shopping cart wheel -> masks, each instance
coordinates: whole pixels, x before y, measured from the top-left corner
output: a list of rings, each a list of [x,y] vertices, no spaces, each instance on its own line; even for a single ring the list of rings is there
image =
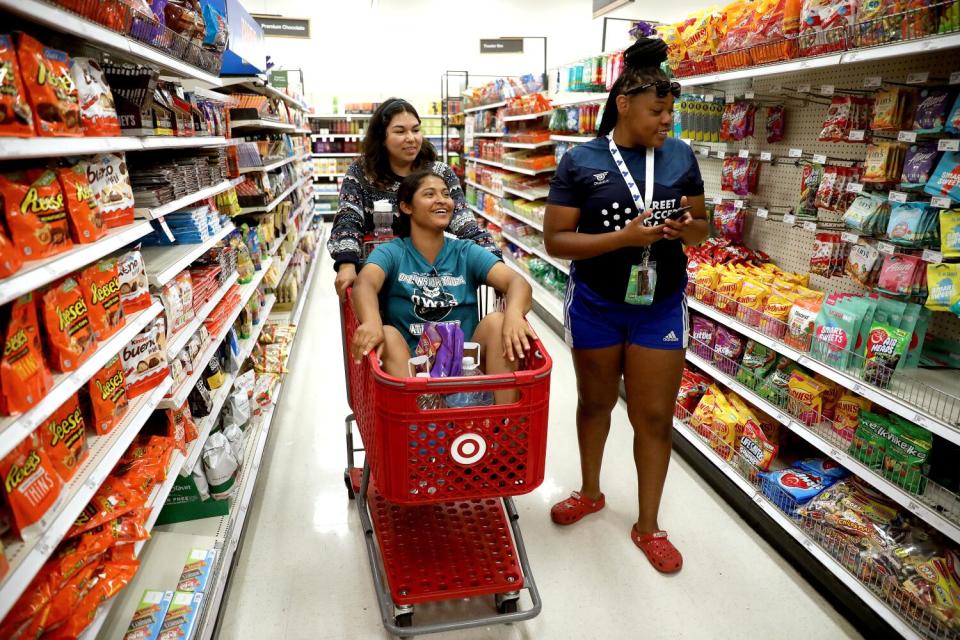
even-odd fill
[[[510,592],[508,593],[495,595],[495,600],[497,611],[500,614],[516,613],[518,610],[519,592]]]
[[[412,606],[406,605],[395,606],[394,612],[395,611],[394,621],[396,626],[403,628],[411,627],[413,624],[413,620],[414,610]]]
[[[349,499],[354,500],[356,496],[354,489],[353,484],[349,470],[345,470],[344,475],[344,480],[346,487]]]

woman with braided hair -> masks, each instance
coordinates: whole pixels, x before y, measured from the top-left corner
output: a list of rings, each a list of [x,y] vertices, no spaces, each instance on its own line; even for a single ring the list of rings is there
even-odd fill
[[[668,51],[663,41],[642,37],[625,52],[625,69],[610,91],[596,139],[572,149],[562,158],[550,189],[544,225],[545,245],[551,256],[573,260],[565,303],[565,329],[572,351],[578,386],[577,430],[581,462],[582,485],[570,497],[554,505],[550,515],[556,524],[569,525],[603,508],[605,501],[600,485],[600,471],[604,447],[622,379],[625,385],[628,414],[634,433],[634,457],[637,469],[639,514],[629,534],[658,572],[673,573],[682,568],[682,557],[658,522],[659,507],[672,447],[672,419],[687,347],[686,260],[682,245],[697,245],[708,236],[703,183],[694,154],[686,144],[669,136],[673,123],[673,104],[681,89],[659,69]]]

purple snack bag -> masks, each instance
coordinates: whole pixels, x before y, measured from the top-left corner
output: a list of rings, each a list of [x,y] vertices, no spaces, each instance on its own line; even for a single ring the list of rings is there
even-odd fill
[[[691,347],[694,353],[700,357],[708,361],[712,361],[714,355],[713,350],[714,346],[716,329],[716,324],[712,321],[702,316],[694,315],[692,318]]]
[[[736,375],[745,347],[745,339],[737,333],[719,325],[716,330],[713,360],[718,369],[730,375]]]
[[[459,323],[449,322],[431,324],[440,338],[440,344],[436,351],[431,372],[431,377],[454,377],[462,375],[462,366],[464,335]],[[425,334],[427,329],[425,326]]]
[[[902,183],[906,184],[925,185],[929,180],[934,168],[939,160],[941,154],[938,150],[936,145],[912,145],[907,152],[901,179]]]
[[[913,127],[914,131],[937,132],[942,131],[945,124],[950,103],[950,90],[946,88],[932,88],[923,90],[920,95],[920,102],[917,109]]]

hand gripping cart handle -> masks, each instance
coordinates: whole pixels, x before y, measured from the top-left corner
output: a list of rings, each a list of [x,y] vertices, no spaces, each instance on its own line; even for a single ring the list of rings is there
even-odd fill
[[[523,621],[537,616],[543,606],[529,564],[512,497],[532,491],[542,483],[544,474],[551,360],[538,339],[516,373],[464,378],[393,378],[383,371],[374,353],[355,364],[349,349],[357,323],[348,294],[341,313],[348,402],[353,413],[346,417],[347,467],[344,477],[349,497],[356,500],[384,626],[392,633],[402,637]],[[492,595],[497,612],[466,619],[446,620],[413,626],[414,605]],[[519,390],[520,400],[514,404],[457,408],[420,409],[417,401],[420,396],[509,389]],[[531,608],[519,610],[520,591],[528,590]],[[364,447],[354,448],[354,422]],[[363,468],[356,467],[354,455],[364,452]]]

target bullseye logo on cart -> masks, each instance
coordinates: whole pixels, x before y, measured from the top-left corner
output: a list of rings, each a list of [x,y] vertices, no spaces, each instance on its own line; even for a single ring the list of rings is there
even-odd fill
[[[487,449],[487,445],[485,441],[480,435],[472,433],[466,433],[457,437],[452,444],[451,451],[452,458],[459,464],[468,465],[474,464],[482,459],[485,454]]]

